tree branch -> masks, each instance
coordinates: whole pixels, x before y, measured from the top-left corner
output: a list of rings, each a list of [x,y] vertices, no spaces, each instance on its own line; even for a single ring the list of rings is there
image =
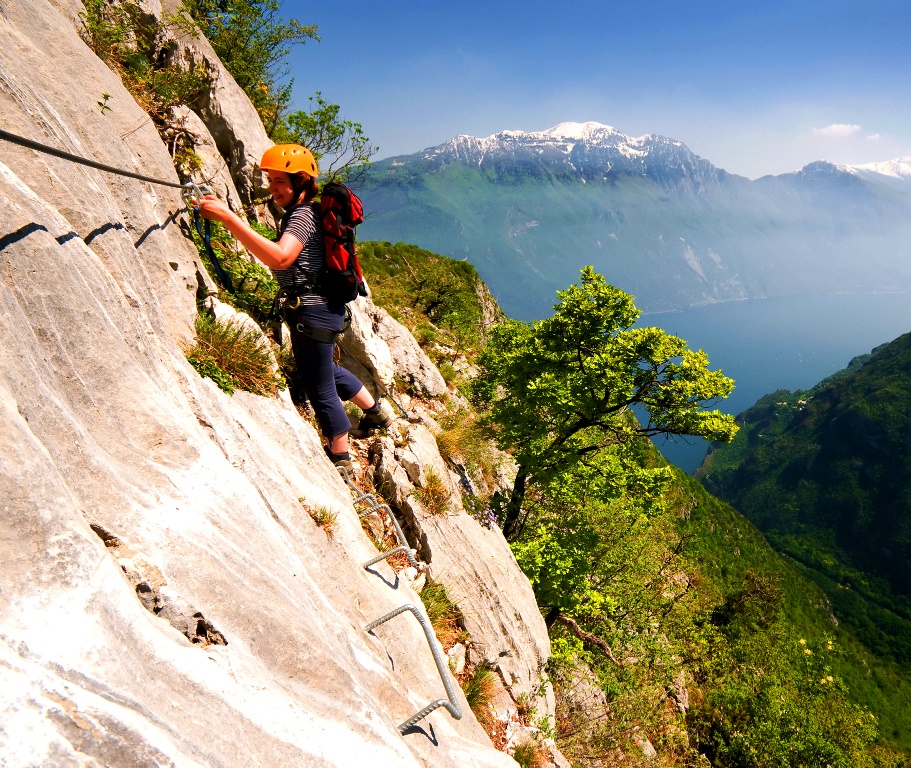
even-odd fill
[[[561,612],[555,620],[567,627],[580,639],[584,642],[593,645],[602,650],[609,659],[617,666],[622,666],[615,657],[610,647],[605,641],[593,634],[583,630],[575,620]]]

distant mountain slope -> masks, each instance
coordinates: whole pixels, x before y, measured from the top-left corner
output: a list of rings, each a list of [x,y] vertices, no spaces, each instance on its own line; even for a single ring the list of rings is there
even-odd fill
[[[732,444],[714,449],[697,474],[706,488],[738,509],[768,535],[774,546],[811,569],[833,602],[836,616],[855,629],[866,645],[911,667],[911,464],[911,334],[906,334],[852,364],[849,368],[806,392],[780,391],[767,396],[737,418],[744,426]]]
[[[555,291],[573,281],[581,267],[590,263],[620,287],[634,294],[644,311],[660,311],[744,298],[811,293],[911,291],[911,185],[877,170],[814,163],[797,173],[751,181],[718,169],[677,141],[653,134],[635,138],[598,123],[565,123],[543,132],[506,131],[484,138],[461,136],[416,154],[376,162],[360,188],[369,216],[362,228],[364,238],[412,243],[474,264],[508,314],[527,319],[548,315]]]

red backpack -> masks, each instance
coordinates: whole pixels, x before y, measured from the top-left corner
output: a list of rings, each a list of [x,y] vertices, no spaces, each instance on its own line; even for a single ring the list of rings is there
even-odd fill
[[[363,207],[361,201],[352,191],[342,184],[330,182],[323,186],[319,205],[322,217],[322,229],[325,243],[326,257],[325,272],[321,280],[322,293],[333,303],[347,303],[361,296],[368,296],[355,249],[355,227],[363,222]]]

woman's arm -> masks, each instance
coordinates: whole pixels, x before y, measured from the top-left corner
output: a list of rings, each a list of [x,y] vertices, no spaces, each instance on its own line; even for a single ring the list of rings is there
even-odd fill
[[[267,266],[274,269],[286,269],[293,265],[303,248],[303,244],[295,237],[289,234],[283,235],[277,243],[266,238],[255,231],[242,219],[230,210],[225,203],[207,194],[203,199],[198,201],[200,213],[204,218],[220,221],[245,247]]]

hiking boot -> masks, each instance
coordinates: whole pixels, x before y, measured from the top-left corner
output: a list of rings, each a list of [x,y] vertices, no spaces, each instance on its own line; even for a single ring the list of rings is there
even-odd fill
[[[394,415],[389,405],[383,400],[378,400],[375,406],[376,410],[365,410],[354,432],[365,434],[374,430],[389,427],[393,421]]]
[[[324,446],[324,452],[336,468],[344,468],[349,474],[353,474],[354,470],[353,464],[349,453],[347,452],[337,454],[330,451],[328,446]]]

